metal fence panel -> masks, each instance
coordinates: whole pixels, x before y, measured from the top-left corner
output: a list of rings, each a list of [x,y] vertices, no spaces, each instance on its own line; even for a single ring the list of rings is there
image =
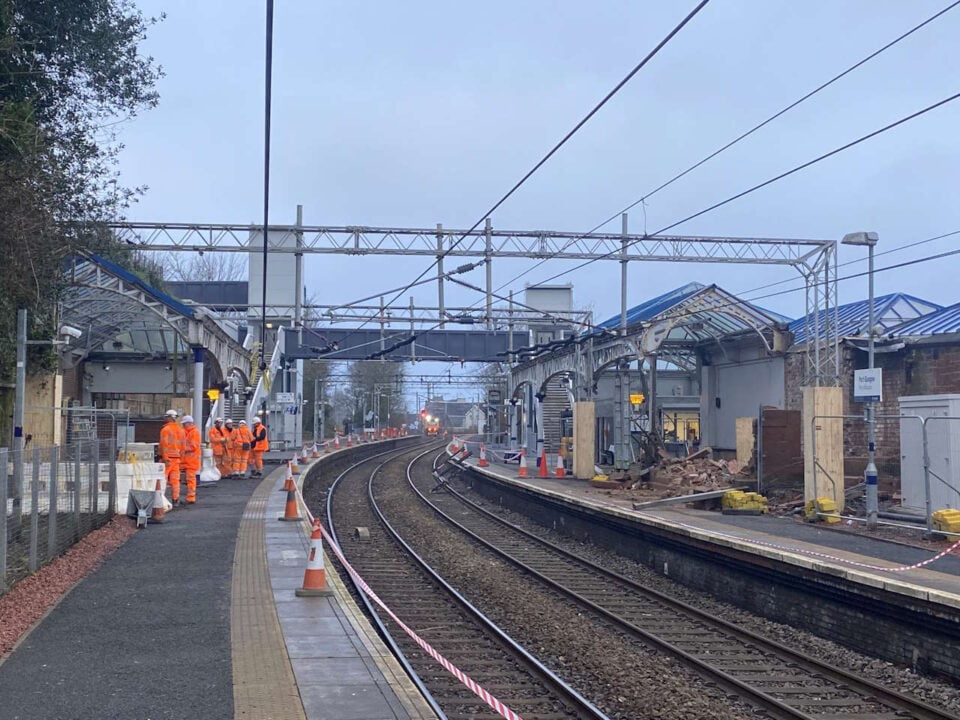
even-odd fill
[[[97,440],[60,447],[30,448],[21,453],[0,447],[0,500],[3,511],[0,515],[0,592],[4,592],[68,549],[87,533],[102,526],[111,519],[114,513],[116,493],[116,441],[112,438],[108,440]],[[22,472],[23,486],[18,498],[16,491],[16,481],[10,484],[10,477]]]

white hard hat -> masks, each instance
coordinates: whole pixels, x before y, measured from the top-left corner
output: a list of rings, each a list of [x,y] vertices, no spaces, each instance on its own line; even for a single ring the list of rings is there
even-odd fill
[[[223,422],[223,418],[221,417],[217,417],[215,420],[215,422],[219,422],[221,423]]]
[[[189,415],[185,415],[184,417],[183,415],[182,422],[185,423],[194,423],[194,421],[193,417]]]
[[[239,423],[241,425],[246,425],[246,421],[244,420],[240,420]]]
[[[259,417],[254,417],[252,421],[253,424],[261,424],[261,421]]]
[[[233,424],[233,420],[231,418],[227,418],[225,421],[226,424]]]
[[[179,415],[178,414],[177,410],[174,409],[170,409],[166,411],[165,416],[175,418]]]

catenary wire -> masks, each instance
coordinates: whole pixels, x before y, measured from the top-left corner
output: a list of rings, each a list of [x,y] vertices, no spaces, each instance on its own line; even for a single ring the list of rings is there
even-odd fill
[[[630,241],[622,247],[630,247],[643,240],[656,240],[658,235],[737,200],[741,198],[864,142],[960,98],[960,93],[956,93],[939,101],[823,154],[740,192],[670,224],[651,234]],[[611,251],[587,260],[538,282],[537,284],[548,283],[600,260],[620,253],[623,248],[616,248]]]
[[[436,264],[450,253],[486,219],[508,199],[564,145],[615,95],[690,21],[707,5],[710,0],[701,0],[698,4],[598,103],[545,155],[465,232],[448,248],[440,253],[411,283],[421,280]],[[391,307],[408,288],[405,288],[396,294],[386,306]],[[367,320],[356,329],[362,329],[369,320]]]
[[[538,261],[498,287],[498,291],[510,285],[566,250],[572,244],[598,230],[626,212],[645,201],[756,132],[852,72],[867,63],[959,5],[960,0],[956,0],[925,20],[873,52],[769,117],[663,183],[577,237],[571,240],[554,254]]]

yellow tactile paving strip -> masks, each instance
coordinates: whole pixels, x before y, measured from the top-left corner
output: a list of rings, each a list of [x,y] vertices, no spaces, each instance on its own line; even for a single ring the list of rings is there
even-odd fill
[[[265,512],[268,497],[275,481],[268,475],[256,489],[242,517],[239,529],[232,582],[231,619],[231,634],[235,717],[253,720],[307,720],[284,641],[273,598],[265,550]]]

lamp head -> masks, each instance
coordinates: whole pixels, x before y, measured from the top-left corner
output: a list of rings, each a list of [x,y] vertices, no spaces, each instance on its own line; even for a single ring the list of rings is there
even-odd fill
[[[862,246],[873,246],[877,244],[879,239],[877,232],[865,232],[864,231],[845,234],[840,244]]]

